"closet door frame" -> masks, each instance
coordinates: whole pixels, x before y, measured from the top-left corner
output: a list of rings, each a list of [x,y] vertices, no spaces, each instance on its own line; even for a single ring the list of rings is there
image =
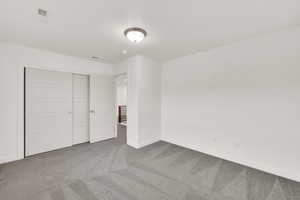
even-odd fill
[[[19,94],[21,98],[19,100],[20,104],[19,104],[21,109],[17,112],[20,113],[20,114],[18,118],[19,119],[18,124],[19,129],[18,132],[18,159],[22,159],[27,157],[26,154],[26,111],[27,113],[26,106],[26,69],[32,68],[33,69],[37,69],[49,71],[60,72],[66,72],[71,74],[75,74],[86,75],[89,77],[89,128],[89,142],[92,143],[100,141],[98,140],[92,135],[91,130],[92,129],[91,116],[94,116],[95,112],[93,109],[92,104],[94,100],[92,100],[93,95],[91,91],[91,89],[93,82],[91,77],[100,76],[114,76],[104,73],[105,74],[99,73],[79,72],[74,72],[67,70],[61,70],[54,68],[49,67],[27,66],[22,66],[21,65],[19,73],[20,71],[19,77],[21,81],[20,81],[19,85],[21,86],[19,91],[21,92]],[[116,134],[116,127],[113,127],[114,131]],[[112,113],[116,112],[113,108]],[[117,137],[115,133],[113,137]],[[73,130],[72,133],[73,135]]]
[[[26,67],[24,70],[24,157],[72,146],[72,137],[73,133],[72,126],[72,104],[72,80],[72,73],[31,67]],[[48,116],[54,124],[58,123],[57,130],[54,127],[53,131],[56,131],[52,134],[45,134],[45,137],[49,137],[54,141],[52,142],[45,143],[45,139],[35,141],[27,139],[38,137],[38,138],[42,138],[43,128],[45,132],[49,131],[51,126],[47,128]],[[55,98],[49,98],[43,87],[50,88],[49,92],[53,93]],[[58,81],[61,81],[64,86],[61,91],[55,81],[55,77],[58,76]],[[29,137],[28,129],[33,131]],[[26,146],[36,143],[37,141],[37,146]],[[54,113],[51,111],[51,106],[55,106],[53,108]],[[64,129],[67,131],[66,134],[62,134]],[[37,101],[35,101],[35,95],[38,95]],[[38,126],[45,123],[45,127]],[[36,76],[37,78],[30,79],[28,78]],[[41,112],[39,112],[39,106],[41,106]],[[47,79],[45,83],[43,76]],[[34,125],[37,118],[37,125]],[[60,107],[56,107],[57,102],[59,106]],[[31,106],[31,112],[28,110]],[[67,121],[61,121],[61,118]],[[25,90],[30,89],[30,92]],[[59,103],[62,99],[62,104]],[[39,118],[43,116],[46,118]],[[40,92],[37,90],[42,89]],[[28,95],[34,95],[32,96],[26,96]],[[57,116],[54,119],[53,116]],[[32,125],[29,128],[28,125]],[[39,96],[42,91],[41,96]],[[61,122],[66,122],[62,124]],[[49,75],[46,73],[49,72]]]
[[[28,137],[26,137],[26,128],[27,130],[26,123],[27,123],[26,118],[26,111],[27,113],[26,107],[27,109],[26,100],[27,96],[26,98],[27,92],[26,94],[27,80],[28,82],[26,71],[27,73],[29,69],[40,70],[48,71],[52,72],[56,72],[69,73],[71,76],[72,74],[72,128],[72,146],[77,145],[75,144],[74,143],[74,129],[73,131],[74,123],[74,90],[73,75],[77,75],[86,76],[88,80],[87,90],[88,94],[88,116],[87,114],[88,120],[88,124],[87,122],[88,128],[88,142],[90,143],[91,138],[90,137],[90,75],[88,74],[84,74],[76,73],[61,71],[51,70],[38,68],[32,67],[24,67],[23,70],[23,130],[24,128],[23,135],[23,150],[24,154],[23,157],[25,158],[32,155],[26,155],[26,139],[27,141]],[[49,150],[52,151],[56,151],[54,150]]]

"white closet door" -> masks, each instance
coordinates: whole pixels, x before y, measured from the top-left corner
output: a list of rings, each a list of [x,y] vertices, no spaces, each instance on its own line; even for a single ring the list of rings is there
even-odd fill
[[[90,78],[90,107],[91,111],[90,116],[90,142],[96,142],[107,139],[115,137],[114,128],[114,117],[115,113],[114,109],[115,103],[115,99],[114,84],[113,77],[109,75],[91,75]]]
[[[83,75],[73,74],[73,144],[77,144],[84,143],[89,141],[89,79],[87,75]]]
[[[49,151],[73,145],[72,144],[72,73],[58,72],[26,68],[26,130],[25,134],[26,156]]]

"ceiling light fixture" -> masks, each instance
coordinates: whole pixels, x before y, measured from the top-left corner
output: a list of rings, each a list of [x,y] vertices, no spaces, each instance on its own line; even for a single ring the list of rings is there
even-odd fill
[[[129,28],[124,31],[124,35],[132,42],[137,43],[141,42],[147,35],[147,32],[143,29],[136,27],[132,27],[130,28]]]

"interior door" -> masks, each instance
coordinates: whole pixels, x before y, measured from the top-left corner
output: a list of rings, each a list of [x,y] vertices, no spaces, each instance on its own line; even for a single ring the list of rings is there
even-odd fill
[[[89,141],[89,78],[87,75],[73,74],[73,145],[76,144],[84,143]]]
[[[114,131],[115,127],[114,123],[115,111],[114,109],[115,105],[115,100],[114,83],[113,76],[109,75],[91,75],[90,78],[90,142],[96,142],[107,139],[115,137],[115,133]]]
[[[25,97],[26,106],[25,119],[26,123],[25,134],[25,154],[26,156],[49,151],[73,145],[72,144],[72,74],[70,73],[49,71],[29,68],[26,68],[26,75],[25,82],[26,80]]]

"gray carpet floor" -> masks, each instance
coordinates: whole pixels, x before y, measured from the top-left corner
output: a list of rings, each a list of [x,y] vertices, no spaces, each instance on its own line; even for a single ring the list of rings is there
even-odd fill
[[[0,200],[174,200],[300,200],[300,184],[296,182],[282,178],[224,160],[164,142],[159,142],[137,150],[126,145],[123,136],[118,138],[93,144],[84,144],[64,149],[38,155],[16,162],[0,165]]]

